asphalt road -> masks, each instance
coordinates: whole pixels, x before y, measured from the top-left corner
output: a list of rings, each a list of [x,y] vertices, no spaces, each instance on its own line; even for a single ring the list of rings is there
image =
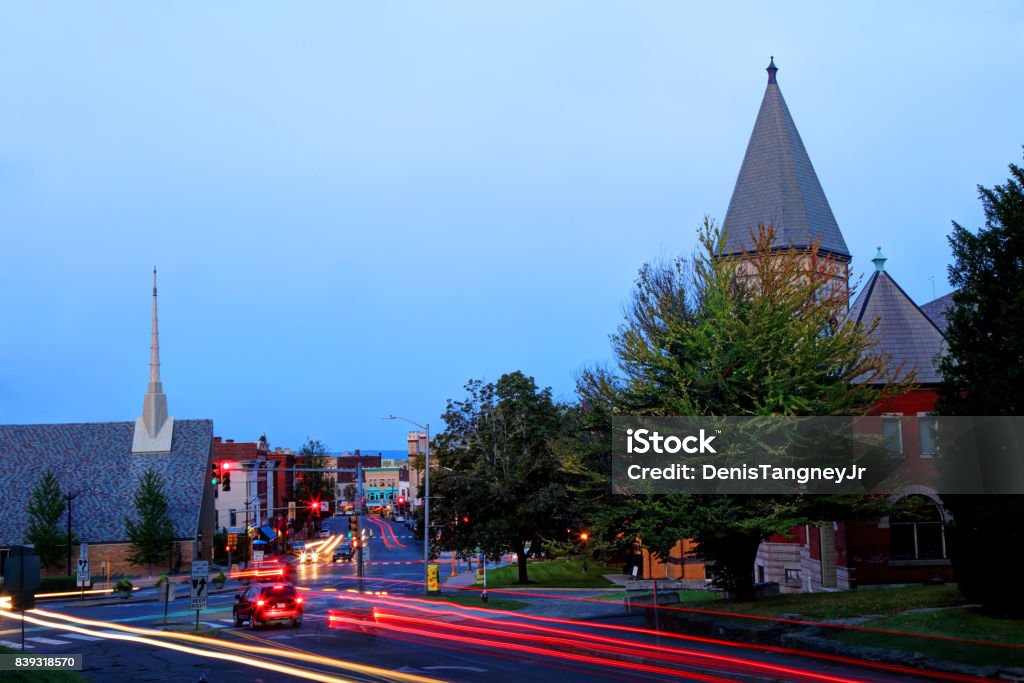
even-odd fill
[[[42,603],[32,617],[48,625],[29,624],[26,631],[29,654],[83,654],[84,675],[89,681],[198,681],[203,674],[210,683],[290,682],[308,680],[401,680],[402,673],[432,679],[486,683],[501,681],[685,681],[917,681],[925,679],[826,661],[717,644],[689,642],[643,632],[639,617],[619,617],[586,622],[564,622],[528,618],[512,613],[488,615],[417,600],[422,594],[422,547],[402,525],[371,519],[364,523],[376,532],[366,545],[364,591],[379,594],[368,596],[347,592],[356,588],[355,563],[322,563],[300,567],[296,581],[307,606],[301,628],[273,627],[254,632],[233,626],[231,611],[236,590],[214,592],[199,617],[204,633],[215,628],[216,636],[195,642],[162,634],[125,633],[124,628],[157,628],[163,617],[162,602]],[[377,610],[376,621],[343,623],[341,628],[330,628],[328,609],[362,607],[371,600]],[[182,632],[197,618],[184,597],[170,604],[168,618]],[[0,641],[18,642],[18,625],[10,619],[0,619]],[[67,624],[59,615],[75,620],[88,619],[100,624],[76,624],[84,633],[51,626]],[[333,530],[347,531],[347,518],[328,521]]]

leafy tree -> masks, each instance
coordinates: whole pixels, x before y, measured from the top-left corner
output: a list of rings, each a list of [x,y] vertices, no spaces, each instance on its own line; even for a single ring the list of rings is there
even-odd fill
[[[48,570],[59,566],[66,559],[68,545],[79,542],[73,533],[71,540],[67,538],[67,533],[61,529],[61,521],[65,520],[66,506],[59,482],[55,474],[49,469],[44,472],[37,486],[33,489],[28,507],[29,517],[29,526],[25,536],[26,542],[34,545],[39,556],[41,566]]]
[[[583,399],[622,414],[664,416],[829,416],[862,414],[879,399],[906,391],[914,377],[876,351],[870,334],[874,326],[861,327],[846,319],[847,293],[839,284],[844,275],[838,262],[818,255],[816,247],[808,251],[775,249],[773,229],[762,226],[752,236],[753,252],[742,261],[722,256],[718,246],[725,242],[719,230],[707,219],[700,233],[701,250],[692,261],[679,259],[669,264],[646,264],[641,270],[624,322],[612,339],[617,368],[589,370],[580,378],[579,389]],[[694,538],[698,553],[713,565],[717,586],[746,597],[753,594],[753,565],[759,543],[774,533],[784,534],[799,523],[830,518],[813,516],[827,511],[834,519],[866,509],[858,499],[839,497],[809,501],[797,496],[679,496],[633,498],[622,528],[626,539],[638,534],[654,553],[664,559],[680,537]]]
[[[130,545],[128,561],[135,566],[147,565],[149,574],[152,574],[152,565],[166,561],[170,559],[175,538],[175,529],[169,513],[169,506],[162,477],[153,470],[147,470],[141,477],[139,486],[133,498],[137,519],[125,518],[125,526]]]
[[[311,502],[330,501],[335,500],[335,476],[324,472],[301,472],[295,489],[297,525],[298,529],[309,524],[311,519],[320,516],[319,508],[311,510],[309,506]],[[334,458],[330,456],[328,448],[323,442],[307,437],[296,458],[297,468],[326,469],[334,467],[335,463]]]
[[[947,352],[939,363],[942,379],[938,409],[941,414],[967,416],[1018,416],[1024,413],[1024,169],[1011,163],[1008,182],[990,189],[978,186],[986,224],[975,234],[955,222],[949,240],[954,255],[948,270],[950,284],[957,288],[947,315]],[[1024,613],[1024,587],[1008,554],[1024,545],[1024,529],[1015,521],[1024,518],[1024,495],[955,496],[942,497],[954,520],[948,532],[951,556],[961,589],[970,599],[985,603],[1007,612]]]
[[[570,518],[566,479],[552,446],[562,433],[563,408],[553,402],[550,388],[538,389],[533,379],[518,371],[504,375],[494,384],[473,380],[466,385],[467,398],[461,401],[449,400],[443,419],[448,428],[436,438],[437,469],[431,468],[432,526],[443,529],[438,547],[459,551],[473,550],[478,546],[490,557],[513,551],[518,553],[519,583],[528,583],[527,555],[536,553],[546,541],[563,538]]]

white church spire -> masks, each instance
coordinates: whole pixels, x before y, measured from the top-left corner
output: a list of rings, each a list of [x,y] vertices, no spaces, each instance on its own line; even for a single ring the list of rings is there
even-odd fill
[[[148,390],[144,398],[142,416],[136,420],[132,452],[137,453],[169,452],[171,448],[171,441],[173,426],[173,418],[167,415],[167,397],[163,392],[160,374],[156,268],[154,265],[153,276],[153,288],[150,375]]]

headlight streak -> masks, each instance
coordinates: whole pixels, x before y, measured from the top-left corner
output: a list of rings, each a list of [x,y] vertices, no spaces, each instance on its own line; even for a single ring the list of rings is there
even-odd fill
[[[934,671],[904,666],[777,646],[743,643],[662,631],[656,634],[649,629],[596,623],[582,623],[578,621],[457,605],[452,605],[462,611],[439,608],[438,603],[421,599],[388,597],[380,600],[393,606],[425,612],[435,617],[446,616],[486,622],[495,630],[499,624],[504,627],[515,626],[524,629],[546,630],[562,634],[569,633],[573,637],[601,641],[602,637],[577,630],[581,627],[608,631],[659,637],[740,649],[752,650],[827,661],[858,667],[875,669],[918,677],[926,677],[962,683],[975,683],[984,679],[965,675]],[[570,630],[539,626],[523,622],[535,622],[569,626]],[[346,591],[346,595],[339,594],[334,597],[341,599],[356,600],[360,594]],[[495,620],[495,612],[503,613],[522,621]],[[627,644],[630,648],[639,644],[634,641],[620,641],[619,644]],[[645,643],[645,648],[652,647]]]
[[[389,681],[406,681],[410,683],[438,683],[437,679],[400,672],[303,652],[282,651],[207,638],[190,634],[133,627],[113,622],[95,621],[37,609],[26,614],[25,620],[30,623],[87,634],[100,637],[141,642],[184,652],[195,649],[182,650],[185,646],[135,635],[121,635],[87,629],[73,624],[123,631],[127,634],[136,634],[181,640],[266,656],[293,659],[311,664],[343,669],[369,676],[381,677]],[[251,664],[250,660],[236,656],[200,650],[195,650],[194,654],[228,660],[243,664]],[[302,669],[291,670],[283,665],[272,664],[276,671],[309,678]],[[333,683],[348,680],[310,672],[321,677],[311,679]],[[0,610],[0,615],[19,620],[20,614]],[[29,615],[36,614],[60,620],[56,622],[45,621]]]
[[[701,614],[739,619],[780,623],[842,631],[859,631],[897,637],[917,638],[1016,650],[1024,650],[1024,645],[1020,644],[972,639],[934,634],[926,634],[912,633],[847,624],[841,624],[758,615],[664,605],[657,608],[664,612],[676,612]],[[488,594],[507,596],[512,599],[516,597],[527,597],[551,600],[564,600],[609,605],[609,600],[561,595],[557,596],[518,590],[488,589]],[[365,579],[380,582],[390,582],[423,586],[423,582],[411,580],[372,576],[366,576]],[[472,586],[464,587],[451,586],[446,588],[479,593],[480,588]],[[337,580],[353,580],[357,577],[338,576]],[[525,618],[536,618],[529,615],[516,615]],[[493,608],[486,611],[493,613]],[[643,628],[639,632],[646,632]]]
[[[682,672],[677,669],[672,669],[635,662],[627,662],[587,655],[570,653],[522,644],[513,644],[477,637],[455,635],[433,629],[427,630],[400,626],[392,624],[383,624],[378,619],[376,629],[418,636],[431,640],[437,639],[490,648],[508,649],[520,653],[527,653],[582,663],[619,668],[659,675],[669,676],[676,680],[683,673],[690,678],[708,683],[733,683],[731,680],[690,671]]]
[[[390,533],[393,543],[399,547],[406,548],[407,546],[401,543],[397,538],[390,524],[385,523],[384,521],[373,517],[368,517],[366,521],[373,523],[379,529],[387,547],[391,547],[388,543],[386,537]]]
[[[743,674],[770,674],[774,676],[785,676],[787,680],[822,681],[828,683],[860,683],[859,679],[854,679],[812,672],[786,666],[754,661],[732,656],[689,650],[674,650],[659,646],[610,638],[600,638],[599,654],[608,653],[631,657],[646,656],[684,667],[705,667],[712,665],[729,672]],[[533,633],[500,632],[500,637],[521,641],[538,642],[568,651],[594,648],[569,637],[577,634],[548,628],[542,630],[559,634],[558,637]],[[378,612],[377,621],[395,621],[428,627],[437,621]],[[481,632],[486,633],[494,630],[455,624],[446,624],[447,629],[465,633]],[[504,647],[518,649],[518,644],[505,642]]]

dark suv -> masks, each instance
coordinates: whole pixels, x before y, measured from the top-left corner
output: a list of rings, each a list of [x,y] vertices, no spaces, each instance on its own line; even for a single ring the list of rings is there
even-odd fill
[[[235,626],[241,626],[244,621],[248,620],[250,629],[254,629],[272,622],[288,622],[294,628],[301,625],[303,612],[303,599],[296,595],[295,587],[288,583],[252,583],[245,591],[235,596],[236,604],[232,609]]]
[[[332,561],[336,563],[339,559],[343,561],[351,561],[354,554],[354,550],[352,544],[349,542],[343,542],[334,550]]]

